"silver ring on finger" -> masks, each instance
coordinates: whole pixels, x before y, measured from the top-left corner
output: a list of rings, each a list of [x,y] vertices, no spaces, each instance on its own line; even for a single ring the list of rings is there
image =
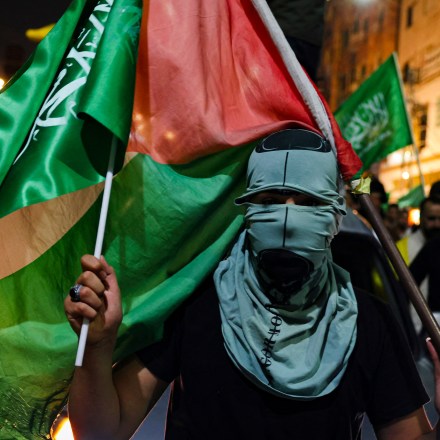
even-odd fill
[[[75,284],[74,286],[70,288],[69,293],[70,297],[72,302],[80,302],[81,300],[80,295],[80,291],[83,286],[80,284]]]

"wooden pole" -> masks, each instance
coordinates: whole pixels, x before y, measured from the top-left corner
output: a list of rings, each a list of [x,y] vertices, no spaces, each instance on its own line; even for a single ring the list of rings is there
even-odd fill
[[[401,255],[384,224],[379,214],[375,208],[368,194],[360,194],[359,200],[362,207],[367,214],[368,218],[391,262],[399,278],[401,283],[406,291],[428,334],[431,338],[434,346],[438,353],[440,353],[440,328],[411,274]]]

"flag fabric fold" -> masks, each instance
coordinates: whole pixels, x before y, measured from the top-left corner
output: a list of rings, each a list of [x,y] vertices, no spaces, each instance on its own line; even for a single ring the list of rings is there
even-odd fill
[[[163,322],[214,269],[241,228],[244,217],[232,200],[243,191],[247,158],[258,140],[273,131],[294,125],[319,131],[319,127],[283,62],[265,26],[249,0],[143,2],[142,24],[136,35],[140,6],[133,0],[96,1],[76,0],[41,45],[50,53],[53,35],[62,35],[66,20],[75,43],[88,42],[85,48],[59,44],[58,67],[51,70],[52,80],[30,73],[29,78],[37,85],[44,81],[45,93],[35,95],[40,103],[21,120],[33,135],[20,137],[18,124],[2,128],[8,133],[7,152],[0,163],[4,178],[0,188],[0,248],[4,262],[0,267],[0,402],[0,438],[28,439],[45,437],[53,420],[65,402],[73,367],[77,341],[63,314],[63,299],[80,272],[79,256],[91,252],[95,238],[101,200],[102,183],[99,171],[105,162],[100,141],[105,144],[110,133],[122,141],[129,135],[124,165],[114,179],[103,253],[119,275],[124,311],[114,361],[161,337]],[[22,80],[33,68],[30,63],[0,96],[0,117],[11,118],[30,102],[19,98],[32,92]],[[49,132],[47,127],[36,127],[42,118],[41,107],[61,102],[64,81],[75,65],[78,71],[68,79],[82,90],[72,106],[65,103],[49,114],[51,118],[66,121]],[[329,114],[336,145],[345,145],[348,168],[356,170],[359,163]],[[133,43],[139,38],[139,55],[135,72]],[[79,163],[84,169],[77,181],[71,172]],[[129,84],[134,73],[136,80],[133,98]],[[42,170],[37,177],[31,165]],[[41,179],[52,185],[36,184]],[[29,148],[21,147],[30,139]],[[5,103],[12,105],[9,114]]]
[[[264,136],[273,131],[293,125],[319,131],[319,126],[288,71],[272,38],[251,1],[222,1],[210,3],[192,0],[188,3],[176,2],[150,2],[148,12],[143,17],[143,27],[146,31],[141,33],[133,118],[133,132],[127,150],[150,154],[156,161],[163,163],[184,163],[206,154],[206,145],[212,146],[209,152],[217,152]],[[349,144],[343,138],[328,108],[324,103],[338,149],[342,174],[348,179],[359,169],[360,162]],[[289,47],[291,58],[296,57]],[[309,80],[308,85],[315,88]]]
[[[0,164],[3,179],[0,185],[0,216],[7,215],[17,209],[37,203],[93,185],[101,181],[107,169],[111,140],[113,136],[117,137],[121,146],[126,144],[130,130],[137,48],[142,4],[140,0],[100,0],[93,6],[92,1],[76,0],[48,36],[49,43],[44,40],[40,43],[32,62],[24,68],[0,96],[0,120],[15,115],[22,125],[18,126],[14,116],[12,124],[1,124],[0,131],[4,131],[3,160]],[[32,110],[21,115],[20,109],[28,104],[28,96],[33,97]],[[68,30],[72,37],[67,39],[59,25],[64,25],[65,19],[69,22]],[[122,165],[125,149],[121,147],[118,151],[118,168]],[[43,78],[44,95],[40,93],[40,76],[44,75],[45,69],[50,80]],[[61,60],[55,56],[59,51],[65,56]],[[38,55],[49,62],[38,62]],[[76,17],[78,26],[70,24]],[[26,100],[21,99],[24,87]]]
[[[171,166],[159,164],[146,155],[136,154],[114,179],[105,244],[105,256],[118,272],[124,307],[124,319],[119,334],[115,361],[161,336],[163,321],[217,265],[242,224],[241,212],[231,209],[234,198],[243,191],[242,178],[252,144],[234,151],[230,150],[200,159],[190,166]],[[81,255],[89,253],[95,238],[101,198],[89,197],[92,187],[78,191],[81,195],[65,204],[56,199],[43,203],[49,213],[43,218],[35,218],[33,241],[26,246],[38,247],[48,224],[66,222],[67,232],[58,240],[58,235],[46,238],[54,243],[37,258],[18,269],[18,262],[14,272],[0,280],[0,339],[2,343],[0,364],[0,438],[29,439],[42,437],[48,433],[50,425],[65,402],[75,358],[77,339],[66,321],[63,310],[64,297],[81,270],[79,262]],[[78,210],[87,199],[90,207],[79,219],[65,215],[65,210]]]
[[[52,83],[79,21],[85,5],[85,0],[73,3],[47,37],[37,48],[33,54],[16,74],[4,87],[1,91],[0,112],[0,185],[24,142],[28,132],[33,124],[42,103]]]
[[[355,151],[363,163],[362,171],[368,170],[372,164],[381,160],[391,153],[413,143],[412,132],[406,108],[406,104],[402,87],[396,54],[393,54],[369,77],[359,87],[335,112],[335,117],[345,138],[350,141]]]

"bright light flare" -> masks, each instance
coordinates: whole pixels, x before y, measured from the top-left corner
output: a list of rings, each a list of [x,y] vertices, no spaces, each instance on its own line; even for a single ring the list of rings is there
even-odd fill
[[[65,416],[59,423],[55,431],[52,436],[54,440],[74,440],[74,438],[71,427],[69,419]]]
[[[410,225],[419,225],[420,223],[420,210],[416,208],[409,210],[408,219],[409,226]]]
[[[0,78],[0,89],[2,89],[6,82],[3,78]]]
[[[176,137],[176,134],[174,132],[170,131],[166,131],[164,134],[165,139],[169,141],[174,141]]]

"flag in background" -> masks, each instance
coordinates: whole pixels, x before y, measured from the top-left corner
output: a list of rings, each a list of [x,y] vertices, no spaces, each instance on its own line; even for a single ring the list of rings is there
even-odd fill
[[[397,203],[401,208],[408,207],[419,207],[421,203],[425,198],[424,189],[422,184],[420,184],[411,189],[407,194],[398,199]]]
[[[0,165],[5,177],[0,187],[0,199],[9,203],[0,222],[0,250],[4,264],[0,264],[0,341],[0,402],[0,437],[20,439],[40,438],[48,433],[50,424],[65,401],[73,368],[77,341],[64,316],[62,300],[80,272],[79,256],[91,252],[95,239],[102,186],[98,171],[89,179],[66,178],[64,173],[71,173],[80,155],[92,173],[99,158],[103,167],[107,158],[89,147],[89,123],[95,128],[101,125],[123,141],[126,126],[118,119],[130,114],[132,124],[124,166],[114,179],[104,250],[106,257],[118,273],[123,296],[124,319],[119,333],[115,361],[160,337],[164,320],[217,265],[242,225],[241,211],[233,206],[233,200],[243,189],[247,158],[258,139],[273,131],[293,124],[318,130],[315,120],[288,73],[266,29],[250,1],[228,0],[212,2],[197,0],[166,2],[144,2],[133,111],[130,107],[133,101],[129,92],[115,96],[111,87],[125,86],[125,68],[134,70],[132,57],[120,63],[111,55],[102,55],[102,69],[114,68],[122,71],[103,75],[95,68],[105,36],[116,56],[133,41],[135,6],[129,20],[133,27],[122,33],[124,23],[112,21],[112,12],[126,0],[92,2],[76,0],[37,50],[62,51],[64,55],[57,58],[58,68],[51,68],[52,79],[59,79],[69,48],[51,39],[53,35],[65,35],[59,24],[69,22],[70,30],[85,38],[82,28],[97,18],[93,9],[111,5],[99,44],[91,42],[86,52],[97,51],[76,108],[66,104],[57,108],[56,118],[69,118],[65,125],[56,127],[42,146],[39,134],[13,165],[15,157],[28,140],[20,128],[35,134],[42,107],[51,103],[52,81],[46,80],[49,68],[39,66],[32,75],[32,63],[25,66],[0,99],[0,118],[20,115],[21,107],[32,104],[34,109],[22,117],[22,125],[12,124],[6,128],[8,156]],[[357,159],[336,128],[336,143],[345,147],[346,175],[357,168]],[[31,154],[35,147],[31,162],[44,170],[39,176],[13,170]],[[33,99],[27,99],[29,82],[44,85],[45,94],[36,86]],[[34,198],[19,196],[35,186],[39,185]],[[63,147],[71,135],[84,143]],[[37,182],[39,178],[52,182],[48,187]],[[84,54],[78,59],[87,64],[88,56]],[[86,114],[78,123],[77,114]]]
[[[362,171],[368,170],[372,164],[383,159],[391,153],[408,145],[413,144],[412,131],[409,123],[396,54],[393,54],[368,78],[360,86],[335,112],[335,117],[345,138],[350,141],[355,151],[363,163]]]

